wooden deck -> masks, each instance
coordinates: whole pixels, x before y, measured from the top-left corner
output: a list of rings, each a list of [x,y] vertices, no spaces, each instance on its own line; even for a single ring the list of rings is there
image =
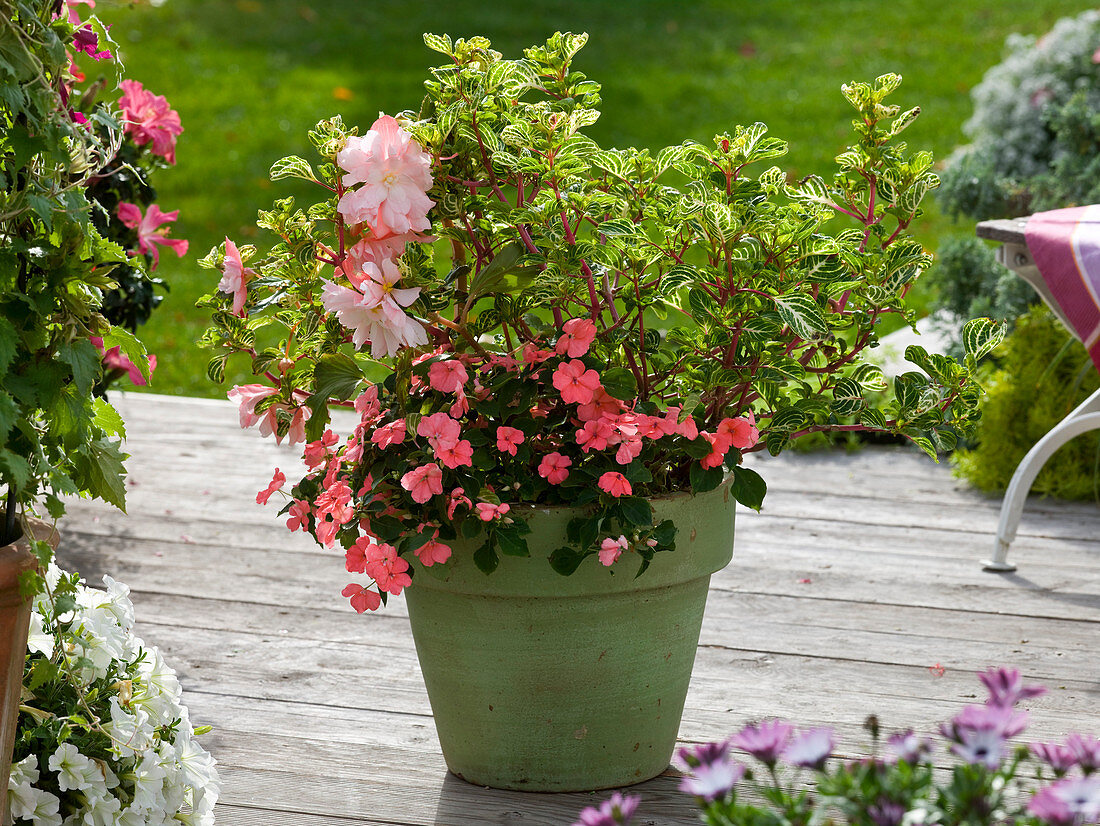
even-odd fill
[[[203,741],[219,762],[224,785],[217,820],[227,826],[351,824],[569,826],[581,807],[600,797],[502,792],[474,787],[445,773],[401,598],[376,615],[357,617],[338,592],[347,580],[341,557],[285,530],[273,505],[261,509],[253,500],[276,467],[295,468],[295,453],[240,429],[229,403],[131,394],[115,399],[129,426],[129,516],[92,502],[74,502],[64,526],[61,559],[95,584],[107,572],[132,586],[140,637],[157,645],[179,672],[194,722],[215,726]],[[867,449],[859,453],[794,455],[756,461],[771,486],[763,513],[739,512],[734,562],[714,578],[680,737],[686,741],[717,739],[752,719],[775,715],[838,728],[842,753],[862,753],[867,746],[861,723],[873,711],[888,729],[911,726],[927,731],[982,693],[973,673],[993,664],[1012,664],[1052,690],[1034,702],[1033,738],[1056,737],[1071,729],[1100,732],[1100,507],[1031,500],[1012,551],[1017,574],[984,574],[978,562],[989,555],[1000,503],[960,487],[946,467],[899,449]],[[644,799],[637,825],[697,823],[671,773],[637,787]]]

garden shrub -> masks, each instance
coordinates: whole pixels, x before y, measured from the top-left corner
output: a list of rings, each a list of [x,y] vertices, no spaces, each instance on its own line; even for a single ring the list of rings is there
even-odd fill
[[[1019,318],[1017,326],[1000,348],[1001,363],[983,383],[987,392],[973,447],[954,454],[957,472],[978,489],[993,493],[1004,492],[1019,462],[1031,447],[1100,385],[1100,377],[1079,341],[1070,335],[1045,306],[1038,306]],[[1100,433],[1094,431],[1074,438],[1053,455],[1037,477],[1032,492],[1069,499],[1100,499]]]

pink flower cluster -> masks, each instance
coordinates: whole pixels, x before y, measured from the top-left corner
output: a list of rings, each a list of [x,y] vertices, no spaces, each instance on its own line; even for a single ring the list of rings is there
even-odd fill
[[[243,430],[258,424],[261,436],[275,436],[277,444],[281,444],[282,438],[278,431],[278,412],[283,411],[289,414],[291,418],[287,435],[290,444],[305,442],[305,424],[312,414],[309,408],[301,406],[292,408],[285,403],[273,403],[261,413],[256,413],[255,408],[261,400],[279,393],[278,388],[257,384],[234,386],[226,396],[238,406],[240,426]]]
[[[151,151],[171,164],[175,164],[175,149],[177,137],[183,130],[178,113],[170,107],[164,96],[156,95],[146,90],[140,82],[132,80],[122,80],[119,85],[124,94],[118,99],[123,115],[123,132],[129,134],[137,145],[152,144]]]

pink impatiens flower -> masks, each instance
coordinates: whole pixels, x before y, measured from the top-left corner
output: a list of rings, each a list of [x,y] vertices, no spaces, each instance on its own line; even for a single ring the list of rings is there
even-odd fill
[[[590,319],[582,318],[574,318],[564,323],[562,336],[558,339],[555,348],[556,352],[561,355],[567,355],[571,358],[577,358],[587,353],[596,336],[596,325]]]
[[[218,285],[219,291],[233,296],[233,314],[240,317],[246,317],[244,307],[247,296],[247,281],[256,273],[251,269],[244,267],[240,253],[236,245],[226,237],[225,242],[225,251],[223,267],[223,275]]]
[[[381,449],[383,450],[391,445],[402,443],[406,435],[406,423],[404,419],[399,419],[379,427],[373,433],[370,440]]]
[[[358,189],[350,190],[341,197],[337,209],[348,223],[368,223],[375,238],[429,229],[430,223],[426,214],[435,204],[424,194],[432,187],[431,158],[392,117],[382,115],[364,137],[352,136],[337,156],[337,163],[347,172],[341,182],[347,187],[362,184]]]
[[[426,567],[430,567],[435,564],[446,562],[450,557],[452,553],[452,549],[447,545],[433,538],[428,541],[414,552],[421,563]]]
[[[731,446],[741,450],[747,449],[755,445],[759,438],[759,431],[756,426],[754,415],[750,412],[748,417],[734,418],[725,418],[719,424],[716,431],[717,435],[724,440]]]
[[[308,501],[304,500],[295,500],[289,510],[289,517],[286,523],[287,527],[290,531],[303,530],[307,530],[310,511],[310,505]]]
[[[469,378],[466,368],[460,361],[451,359],[433,363],[429,369],[429,384],[435,390],[445,393],[455,393],[461,390]]]
[[[367,545],[365,552],[365,568],[364,572],[374,580],[380,590],[395,595],[399,595],[404,587],[411,585],[411,577],[407,572],[409,568],[409,562],[398,555],[395,547],[385,543]]]
[[[572,462],[570,458],[557,452],[551,452],[543,457],[538,467],[538,473],[551,484],[558,485],[565,481],[569,475],[567,468],[571,466]]]
[[[463,439],[450,444],[443,446],[436,451],[437,458],[447,467],[453,469],[460,466],[472,467],[472,444],[467,440]]]
[[[555,388],[559,390],[563,401],[567,403],[587,404],[593,401],[596,390],[601,387],[598,373],[594,370],[586,368],[583,362],[575,359],[568,362],[563,362],[558,366],[553,375],[553,383]]]
[[[497,519],[503,518],[510,510],[510,505],[503,503],[498,505],[493,503],[477,502],[475,506],[478,512],[478,516],[482,521],[487,522]]]
[[[598,486],[604,491],[617,498],[624,495],[630,495],[632,492],[631,484],[623,474],[612,471],[603,473],[598,481]]]
[[[343,596],[348,597],[353,608],[359,613],[376,610],[380,607],[381,603],[380,595],[376,592],[354,583],[346,585],[341,592]]]
[[[423,437],[437,454],[445,448],[452,448],[459,440],[461,432],[461,424],[443,411],[423,417],[417,425],[417,435]]]
[[[152,255],[154,270],[159,263],[159,251],[157,247],[161,245],[171,247],[180,258],[188,251],[188,240],[167,238],[171,228],[162,225],[178,220],[179,211],[175,210],[166,213],[161,211],[157,204],[150,204],[144,215],[138,206],[132,203],[122,202],[118,206],[117,215],[124,225],[137,231],[138,239],[138,253]]]
[[[449,495],[447,510],[447,515],[448,519],[453,519],[455,511],[461,504],[468,508],[472,507],[472,501],[466,496],[463,488],[457,486]]]
[[[95,0],[65,0],[65,4],[68,12],[68,22],[75,26],[80,25],[81,21],[80,13],[77,8],[78,5],[87,5],[90,9],[94,9],[95,5]]]
[[[165,97],[154,94],[144,89],[141,83],[133,80],[122,80],[119,85],[123,92],[118,103],[123,112],[123,133],[130,134],[136,145],[152,144],[152,153],[162,157],[170,164],[175,164],[175,148],[177,136],[183,131],[178,113],[171,109]]]
[[[524,432],[516,428],[505,426],[499,426],[496,433],[497,439],[497,448],[502,452],[515,456],[517,452],[517,447],[524,442]]]
[[[432,496],[442,493],[442,472],[439,466],[433,462],[413,469],[404,474],[401,479],[401,484],[404,489],[409,491],[414,501],[420,504],[427,502]]]
[[[617,539],[609,537],[603,539],[598,555],[600,563],[608,567],[618,560],[622,553],[628,546],[628,541],[624,535],[620,535]]]
[[[276,468],[272,479],[266,488],[257,493],[256,502],[262,505],[266,505],[272,494],[282,488],[286,481],[286,477],[279,468]]]

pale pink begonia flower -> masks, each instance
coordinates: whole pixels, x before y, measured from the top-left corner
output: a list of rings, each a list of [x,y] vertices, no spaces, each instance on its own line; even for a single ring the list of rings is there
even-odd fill
[[[485,522],[503,518],[510,510],[510,505],[506,503],[498,504],[483,502],[477,502],[475,506],[478,512],[478,518]]]
[[[406,423],[404,419],[399,419],[375,429],[370,440],[382,450],[394,444],[400,444],[404,441],[406,434]]]
[[[152,143],[152,153],[162,157],[170,164],[175,164],[175,148],[177,137],[183,130],[178,113],[170,107],[165,97],[145,90],[140,82],[126,79],[120,82],[119,87],[124,92],[118,102],[123,114],[123,133],[131,135],[136,145]]]
[[[450,557],[452,553],[451,547],[433,538],[414,551],[421,564],[426,567],[430,567],[435,564],[446,562]]]
[[[338,269],[357,289],[369,277],[365,271],[366,264],[378,266],[383,261],[394,261],[402,255],[407,243],[428,240],[413,233],[399,235],[394,235],[383,238],[368,237],[360,240],[347,250],[345,259]]]
[[[561,394],[562,400],[567,403],[587,404],[593,401],[596,390],[601,387],[599,376],[595,370],[587,369],[581,360],[572,360],[568,362],[562,362],[556,369],[553,375],[553,385]]]
[[[353,332],[353,344],[360,349],[368,340],[371,344],[371,355],[376,358],[393,356],[403,347],[415,347],[427,344],[428,340],[423,326],[413,318],[405,314],[398,302],[404,300],[411,304],[420,288],[405,290],[392,290],[392,284],[376,283],[369,295],[354,289],[325,281],[322,290],[322,304],[330,312],[334,312],[342,325]]]
[[[567,468],[571,466],[572,462],[570,458],[557,452],[550,452],[543,457],[537,469],[540,476],[547,479],[550,484],[558,485],[565,481],[569,475]]]
[[[609,567],[618,560],[624,550],[627,549],[629,543],[625,536],[621,535],[617,539],[609,537],[603,539],[599,552],[598,551],[599,560],[604,566]]]
[[[633,492],[630,482],[623,474],[612,471],[603,473],[598,481],[598,486],[604,491],[616,498],[625,495],[629,495]]]
[[[562,334],[555,346],[556,352],[561,355],[567,355],[571,358],[578,358],[588,352],[596,336],[596,325],[592,320],[585,318],[574,318],[565,322]]]
[[[278,468],[276,468],[272,479],[265,489],[258,492],[256,496],[256,502],[262,505],[266,505],[273,493],[281,489],[286,481],[286,475]]]
[[[344,596],[349,598],[352,606],[357,612],[361,614],[369,610],[371,611],[376,610],[381,606],[381,600],[380,595],[374,591],[354,583],[346,585],[341,593]]]
[[[497,448],[502,452],[508,453],[514,457],[517,453],[518,445],[523,444],[525,437],[523,431],[509,426],[499,426],[496,433],[497,441]]]
[[[393,118],[383,115],[377,119],[365,136],[351,136],[337,155],[337,164],[346,171],[341,183],[347,187],[362,184],[359,188],[345,192],[336,208],[348,223],[368,223],[375,238],[426,230],[431,226],[426,214],[435,204],[424,194],[432,188],[431,158]]]
[[[427,502],[432,496],[442,493],[442,471],[436,463],[429,463],[413,469],[404,474],[401,479],[401,486],[410,493],[414,501],[420,504]]]
[[[240,386],[234,386],[227,394],[228,399],[238,406],[240,426],[243,430],[258,423],[264,414],[255,414],[255,407],[260,400],[269,396],[278,394],[280,389],[261,384],[251,384]]]
[[[233,314],[239,317],[246,317],[244,307],[247,296],[247,281],[256,274],[252,269],[244,267],[238,247],[226,236],[225,241],[225,251],[222,277],[218,285],[218,290],[222,292],[233,296]]]
[[[468,380],[469,376],[465,366],[459,360],[450,359],[434,363],[429,367],[429,384],[434,390],[444,393],[455,393],[461,391]]]
[[[157,204],[150,204],[144,215],[137,205],[127,202],[121,202],[118,207],[117,214],[122,223],[129,228],[136,230],[138,237],[138,253],[151,255],[153,260],[152,270],[156,268],[159,263],[159,253],[158,246],[168,246],[181,258],[188,250],[188,240],[168,238],[170,228],[163,225],[178,220],[179,211],[162,212]]]
[[[310,503],[306,500],[295,500],[288,511],[289,517],[286,523],[288,529],[293,532],[300,529],[304,531],[308,529],[308,523],[310,512]]]

